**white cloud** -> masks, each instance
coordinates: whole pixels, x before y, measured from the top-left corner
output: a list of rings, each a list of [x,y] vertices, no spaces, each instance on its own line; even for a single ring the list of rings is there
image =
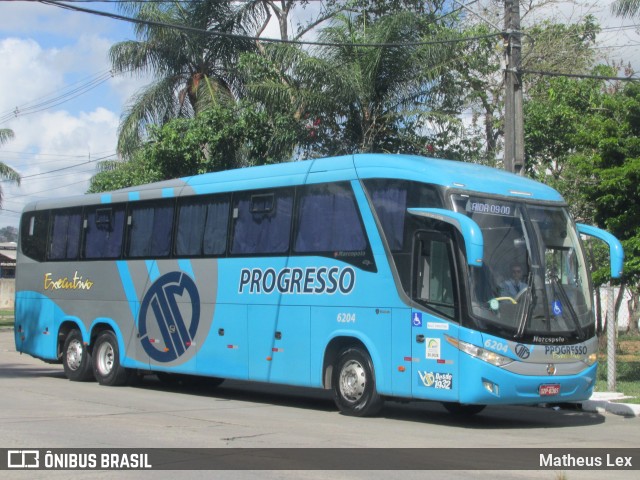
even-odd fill
[[[109,77],[108,49],[116,42],[133,38],[131,26],[120,22],[33,3],[12,2],[3,6],[0,22],[0,58],[4,59],[0,73],[0,128],[12,128],[16,137],[0,148],[0,159],[18,171],[24,177],[20,187],[2,183],[4,211],[0,211],[0,226],[17,225],[20,211],[27,202],[34,199],[84,193],[88,187],[88,181],[95,172],[95,160],[115,153],[119,117],[125,103],[147,80],[123,76]],[[71,91],[100,76],[106,81],[85,93]],[[12,115],[17,106],[19,115]],[[46,101],[52,102],[36,107]]]
[[[25,103],[30,102],[48,93],[53,92],[63,86],[64,78],[64,71],[56,68],[56,60],[59,54],[57,49],[44,50],[37,42],[31,39],[7,38],[0,41],[0,56],[3,60],[3,67],[0,73],[0,93],[0,111],[2,115],[8,110]]]
[[[14,129],[16,138],[4,147],[12,161],[6,161],[24,177],[20,187],[3,183],[4,197],[4,208],[12,211],[0,216],[0,226],[16,224],[18,216],[12,212],[20,211],[28,201],[40,198],[49,198],[86,193],[91,177],[95,174],[97,161],[101,158],[113,154],[119,120],[117,114],[104,108],[98,108],[90,112],[81,112],[75,115],[65,111],[46,112],[27,120],[18,121]]]
[[[21,210],[28,200],[38,197],[80,194],[86,191],[89,179],[95,172],[95,165],[88,164],[46,175],[42,173],[80,164],[115,152],[116,138],[122,99],[116,93],[109,95],[108,90],[97,96],[94,90],[70,102],[47,108],[27,109],[45,101],[54,99],[68,92],[70,72],[72,77],[83,78],[94,74],[97,69],[108,70],[105,53],[111,42],[94,35],[80,36],[77,42],[61,47],[47,48],[31,38],[5,38],[0,41],[0,58],[6,59],[0,77],[0,117],[4,120],[0,128],[12,128],[16,137],[0,149],[1,160],[19,172],[24,178],[20,187],[3,183],[3,207],[8,210],[0,215],[0,226],[16,225],[18,217],[14,212]],[[18,107],[19,116],[10,115]],[[103,60],[94,60],[99,53]]]

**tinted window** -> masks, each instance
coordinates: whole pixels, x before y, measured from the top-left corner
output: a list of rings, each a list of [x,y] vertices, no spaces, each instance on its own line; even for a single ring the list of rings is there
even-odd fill
[[[48,232],[49,211],[42,211],[40,212],[33,212],[23,215],[20,228],[21,238],[21,249],[23,253],[33,259],[40,261],[44,261],[45,257]]]
[[[442,208],[443,204],[440,196],[434,187],[413,181],[386,179],[370,179],[363,182],[367,190],[388,245],[392,253],[395,266],[402,284],[403,290],[409,295],[411,280],[411,270],[412,248],[415,230],[424,228],[425,222],[418,217],[408,214],[407,208]]]
[[[229,216],[229,195],[202,198],[193,198],[182,200],[179,209],[176,242],[176,254],[180,256],[223,255],[226,249],[227,231]]]
[[[128,255],[131,257],[146,257],[150,258],[165,257],[169,255],[171,251],[172,226],[173,218],[173,201],[159,203],[133,204],[130,208],[129,242]]]
[[[80,209],[74,209],[72,210],[60,210],[52,212],[51,223],[49,260],[67,260],[76,259],[78,256],[80,241],[82,218]]]
[[[84,241],[84,258],[88,259],[113,258],[119,258],[123,240],[125,212],[124,205],[110,207],[100,206],[87,209],[86,218],[86,225]]]
[[[278,190],[258,192],[241,192],[234,195],[233,212],[233,227],[231,247],[231,253],[235,255],[250,254],[283,254],[288,252],[293,203],[293,189],[279,189]]]
[[[453,258],[449,238],[437,232],[421,232],[416,235],[415,244],[416,248],[415,257],[415,265],[413,299],[447,317],[455,318],[455,304],[453,282]]]
[[[373,179],[364,181],[389,246],[392,251],[408,251],[411,245],[413,228],[411,224],[414,220],[407,212],[407,208],[442,208],[442,202],[437,192],[433,187],[420,183],[400,180],[380,179]]]
[[[367,247],[367,240],[353,192],[349,184],[345,182],[337,184],[324,184],[308,186],[301,190],[299,195],[298,220],[298,225],[295,237],[294,248],[295,253],[322,253],[339,251],[344,252],[364,251]]]

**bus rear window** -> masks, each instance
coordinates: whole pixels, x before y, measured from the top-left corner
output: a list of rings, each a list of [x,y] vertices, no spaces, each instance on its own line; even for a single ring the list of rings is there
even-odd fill
[[[23,215],[20,231],[21,231],[21,239],[20,237],[21,250],[25,255],[37,261],[45,261],[48,230],[49,211],[39,211]]]

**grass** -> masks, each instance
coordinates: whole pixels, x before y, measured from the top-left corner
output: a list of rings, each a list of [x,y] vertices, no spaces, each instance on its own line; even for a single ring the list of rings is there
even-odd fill
[[[0,309],[0,327],[13,326],[14,322],[14,313],[13,309]]]

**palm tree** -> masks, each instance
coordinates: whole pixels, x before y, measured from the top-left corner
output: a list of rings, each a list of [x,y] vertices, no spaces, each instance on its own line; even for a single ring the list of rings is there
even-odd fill
[[[226,36],[200,33],[196,31],[243,32],[234,21],[233,12],[227,2],[208,1],[190,3],[138,2],[124,3],[122,8],[141,20],[155,23],[137,24],[135,32],[138,40],[121,42],[111,47],[110,58],[114,72],[127,72],[141,75],[152,74],[154,80],[134,96],[123,115],[119,129],[118,152],[127,157],[144,141],[146,131],[151,124],[162,125],[173,118],[192,117],[212,102],[238,99],[242,88],[234,71],[234,65],[240,52],[255,49],[255,44],[249,40]],[[195,30],[194,32],[161,26],[161,24],[181,25]]]
[[[8,181],[19,185],[21,178],[19,174],[14,170],[1,161],[0,164],[0,179],[4,181]],[[0,129],[0,145],[2,145],[14,137],[14,132],[10,129]],[[0,185],[0,208],[2,207],[3,191]]]
[[[640,11],[640,0],[617,0],[612,3],[611,8],[612,12],[617,16],[624,17],[632,17],[637,16]]]
[[[429,34],[429,29],[436,30],[425,17],[408,12],[378,18],[374,23],[359,23],[357,17],[349,15],[337,15],[329,26],[320,32],[319,41],[327,44],[311,52],[292,47],[272,46],[267,49],[267,54],[274,67],[260,77],[253,72],[249,74],[248,92],[266,105],[268,112],[289,103],[295,116],[308,124],[315,154],[336,154],[358,152],[411,150],[407,145],[407,133],[419,130],[420,116],[426,112],[433,81],[440,73],[440,67],[451,51],[446,45],[423,45],[416,43],[426,37],[434,40],[436,32]],[[365,44],[386,44],[384,48]]]

